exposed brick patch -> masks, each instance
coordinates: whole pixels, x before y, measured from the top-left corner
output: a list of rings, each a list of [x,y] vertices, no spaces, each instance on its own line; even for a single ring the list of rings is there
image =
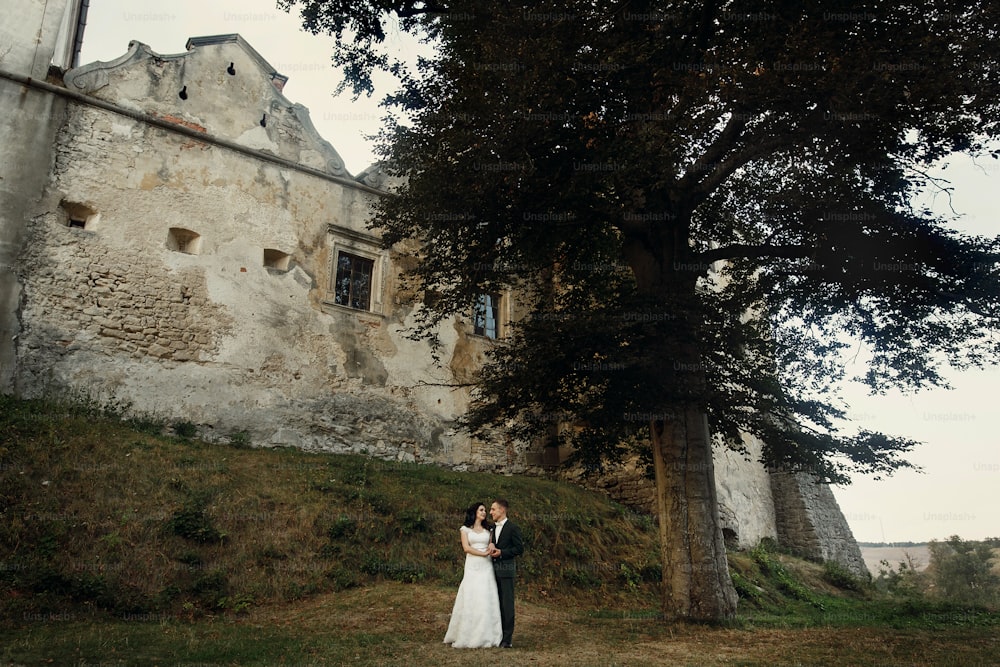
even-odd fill
[[[206,361],[217,351],[220,335],[228,329],[229,318],[224,309],[209,300],[204,273],[194,269],[171,272],[152,257],[134,254],[128,257],[126,267],[120,252],[103,244],[95,236],[47,224],[39,229],[30,261],[33,268],[25,284],[32,334],[23,343],[23,349],[58,356],[84,347],[114,355],[177,361]],[[49,339],[47,332],[60,332],[58,339]]]
[[[170,114],[160,114],[154,111],[150,111],[149,115],[170,123],[186,127],[199,132],[206,133],[207,129],[199,124],[191,122]]]

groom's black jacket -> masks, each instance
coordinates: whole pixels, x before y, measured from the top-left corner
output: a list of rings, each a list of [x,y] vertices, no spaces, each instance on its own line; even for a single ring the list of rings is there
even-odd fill
[[[501,552],[501,557],[493,559],[493,566],[497,577],[504,578],[514,578],[516,574],[516,563],[515,558],[523,554],[524,548],[521,532],[518,526],[508,519],[500,533],[499,539],[495,539],[495,545]],[[496,535],[496,527],[493,528],[494,536]]]

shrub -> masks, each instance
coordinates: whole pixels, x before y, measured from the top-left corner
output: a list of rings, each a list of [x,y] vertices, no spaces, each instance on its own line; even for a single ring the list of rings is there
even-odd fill
[[[585,567],[570,567],[563,570],[562,577],[570,584],[583,588],[588,588],[600,586],[601,580],[592,570]]]
[[[179,437],[186,439],[190,439],[196,436],[198,431],[197,427],[194,423],[187,421],[180,421],[173,424],[174,433]]]
[[[856,576],[839,563],[835,561],[826,561],[824,564],[823,580],[842,590],[854,591],[860,593],[864,591],[864,585],[861,579]]]
[[[900,561],[894,570],[887,560],[881,560],[879,572],[874,582],[876,589],[885,592],[907,598],[914,598],[922,596],[927,588],[926,575],[917,570],[912,559],[908,557],[906,561]]]
[[[253,596],[248,594],[241,594],[243,595],[225,596],[217,600],[217,607],[222,610],[230,611],[239,613],[247,611],[255,602]]]
[[[250,435],[247,431],[239,431],[228,434],[228,440],[230,445],[237,448],[249,448],[252,443]]]
[[[190,588],[190,592],[197,596],[202,605],[209,608],[221,608],[222,601],[226,599],[228,594],[229,583],[225,573],[220,570],[216,570],[206,573],[196,579]]]
[[[332,540],[336,540],[343,537],[352,537],[356,534],[357,528],[357,521],[349,516],[341,515],[327,531],[328,537]]]
[[[968,604],[994,604],[1000,601],[1000,578],[991,570],[991,561],[994,557],[992,548],[988,542],[963,541],[958,535],[950,537],[945,543],[933,541],[929,544],[931,563],[929,570],[932,574],[935,594],[949,601]]]
[[[326,572],[326,577],[332,581],[334,591],[339,591],[358,586],[358,582],[355,573],[349,569],[342,566],[337,566]]]
[[[638,590],[639,586],[642,581],[642,577],[640,571],[631,567],[628,563],[621,563],[619,566],[619,575],[628,590],[633,592]]]
[[[400,513],[398,520],[405,533],[425,532],[430,529],[425,515],[421,511],[414,509],[409,509]]]
[[[182,508],[174,513],[167,523],[168,530],[181,537],[199,543],[216,543],[223,542],[226,536],[212,525],[210,518],[206,515],[204,506],[199,501],[191,501]]]

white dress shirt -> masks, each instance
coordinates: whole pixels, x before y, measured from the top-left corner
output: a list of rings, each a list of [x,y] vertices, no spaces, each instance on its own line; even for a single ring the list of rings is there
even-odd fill
[[[506,518],[496,523],[494,535],[495,542],[498,542],[501,531],[503,527],[507,521],[507,518]]]

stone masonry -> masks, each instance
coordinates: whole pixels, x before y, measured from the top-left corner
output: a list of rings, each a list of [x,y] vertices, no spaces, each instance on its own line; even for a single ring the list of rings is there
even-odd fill
[[[829,486],[818,482],[813,476],[801,473],[774,472],[770,475],[775,505],[781,507],[781,512],[776,514],[777,536],[779,543],[801,556],[819,561],[836,561],[855,575],[866,576],[868,572],[859,548]]]

